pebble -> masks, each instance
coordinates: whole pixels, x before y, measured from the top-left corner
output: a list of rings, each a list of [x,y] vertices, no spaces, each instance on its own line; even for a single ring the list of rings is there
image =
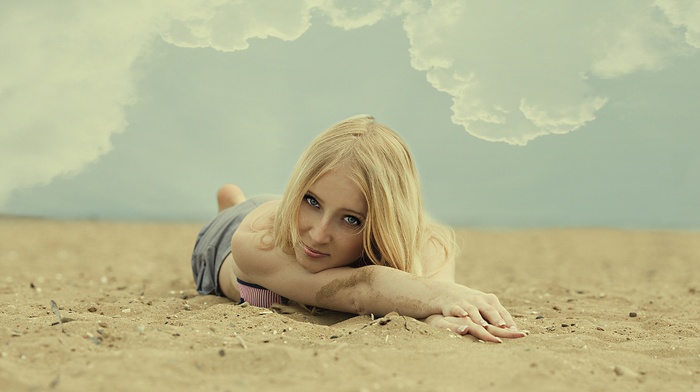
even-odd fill
[[[88,308],[88,311],[92,313],[96,312],[97,310],[97,308],[93,306],[93,307]]]
[[[539,315],[534,318],[536,319],[544,319],[544,316],[540,315]]]
[[[635,312],[630,312],[629,315],[629,317],[633,317],[631,318],[637,317],[637,313]]]
[[[631,369],[624,366],[619,365],[615,365],[614,367],[614,371],[616,375],[620,376],[639,377],[640,377],[640,374]]]
[[[102,321],[101,320],[98,324],[99,326],[103,328],[107,328],[108,326],[108,324],[106,322]]]
[[[224,349],[220,349],[218,352],[218,354],[220,357],[224,357],[225,355],[225,351]]]

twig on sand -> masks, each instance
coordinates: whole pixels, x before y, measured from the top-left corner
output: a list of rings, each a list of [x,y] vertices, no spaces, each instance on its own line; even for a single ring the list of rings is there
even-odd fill
[[[61,327],[61,330],[64,334],[65,332],[63,325],[63,321],[58,307],[55,301],[51,299],[50,304],[51,308],[54,314],[58,319],[58,322]]]
[[[236,337],[243,349],[247,349],[247,345],[243,339],[238,333],[234,331],[233,333],[235,338]]]

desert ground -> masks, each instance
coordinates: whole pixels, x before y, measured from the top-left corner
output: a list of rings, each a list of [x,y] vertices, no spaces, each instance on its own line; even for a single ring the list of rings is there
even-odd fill
[[[312,391],[653,391],[700,391],[700,232],[585,229],[492,230],[456,229],[463,250],[457,261],[457,282],[496,294],[514,316],[520,328],[531,331],[530,336],[497,344],[481,342],[470,336],[462,337],[397,314],[358,316],[326,311],[311,313],[299,307],[260,308],[237,305],[223,298],[197,295],[191,275],[190,252],[201,223],[166,223],[71,221],[0,217],[0,391],[119,391]]]

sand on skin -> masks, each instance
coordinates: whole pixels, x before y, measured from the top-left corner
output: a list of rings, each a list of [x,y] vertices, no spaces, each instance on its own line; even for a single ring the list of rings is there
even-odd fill
[[[382,319],[325,312],[313,315],[298,308],[265,309],[237,306],[222,298],[196,295],[188,260],[199,223],[168,224],[0,218],[0,391],[57,390],[233,390],[270,391],[476,390],[649,390],[700,391],[699,282],[700,232],[579,229],[505,231],[457,230],[464,249],[458,261],[456,280],[472,287],[496,293],[522,327],[533,332],[529,337],[496,345],[442,331],[396,313]],[[54,300],[64,320],[63,332],[49,303]]]

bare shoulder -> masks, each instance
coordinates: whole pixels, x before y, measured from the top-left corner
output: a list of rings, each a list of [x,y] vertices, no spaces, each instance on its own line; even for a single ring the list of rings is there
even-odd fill
[[[278,201],[271,201],[260,206],[247,215],[234,234],[231,241],[231,252],[234,262],[233,268],[237,277],[254,282],[258,276],[266,274],[278,267],[280,263],[284,263],[289,256],[274,247],[270,246],[272,240],[271,235],[272,224]]]
[[[273,200],[265,203],[259,206],[247,215],[241,223],[234,236],[239,233],[257,233],[266,231],[271,228],[276,209],[279,204],[279,200]]]
[[[421,248],[420,257],[423,264],[423,270],[424,276],[437,280],[454,282],[455,264],[454,255],[450,253],[440,241],[434,236],[429,236],[423,244]]]

